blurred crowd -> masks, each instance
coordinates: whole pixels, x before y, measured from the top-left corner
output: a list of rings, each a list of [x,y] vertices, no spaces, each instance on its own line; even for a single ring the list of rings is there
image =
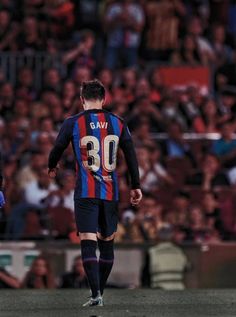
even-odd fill
[[[9,289],[37,289],[74,288],[88,288],[88,283],[83,266],[82,260],[80,255],[76,256],[73,261],[72,266],[68,272],[64,272],[61,276],[55,276],[54,270],[52,267],[49,259],[43,255],[39,255],[33,260],[29,269],[25,275],[22,281],[21,281],[13,275],[8,272],[4,267],[0,268],[0,289],[6,288]]]
[[[234,210],[236,175],[236,76],[236,2],[232,0],[217,1],[213,0],[148,0],[133,1],[67,0],[0,0],[0,49],[2,53],[19,53],[30,56],[42,51],[52,57],[61,55],[61,63],[67,71],[63,75],[59,66],[45,67],[41,89],[35,89],[35,65],[22,65],[17,71],[17,80],[13,84],[2,64],[0,67],[0,150],[3,154],[4,164],[4,188],[7,204],[0,211],[0,236],[5,239],[32,239],[63,238],[79,244],[73,214],[73,192],[75,177],[72,147],[64,153],[56,182],[49,179],[47,173],[47,158],[61,124],[65,118],[82,110],[79,97],[80,82],[96,77],[101,80],[107,90],[106,108],[125,119],[128,123],[136,146],[140,169],[141,182],[144,198],[139,208],[133,210],[129,203],[129,181],[123,155],[119,154],[118,170],[120,183],[120,220],[116,242],[130,243],[151,242],[158,240],[158,231],[165,224],[171,225],[176,242],[217,242],[236,239],[236,219]],[[174,66],[185,65],[192,66],[205,65],[211,72],[212,85],[207,92],[190,80],[184,88],[166,86],[159,70],[163,63]]]

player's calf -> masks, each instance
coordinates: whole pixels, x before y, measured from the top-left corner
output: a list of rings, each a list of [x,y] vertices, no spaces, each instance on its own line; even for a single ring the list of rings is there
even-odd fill
[[[100,252],[99,265],[100,286],[100,288],[101,293],[102,295],[108,278],[112,269],[114,261],[114,239],[108,241],[102,240],[98,238],[98,247]]]
[[[86,273],[90,286],[92,294],[92,298],[95,298],[100,295],[99,268],[97,259],[96,254],[97,242],[93,240],[81,240],[81,252],[83,264]]]

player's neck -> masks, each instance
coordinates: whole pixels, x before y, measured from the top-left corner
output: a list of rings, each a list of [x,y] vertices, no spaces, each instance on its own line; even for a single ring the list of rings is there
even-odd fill
[[[85,101],[83,105],[85,111],[86,110],[90,110],[97,109],[95,110],[102,109],[102,105],[101,101]]]

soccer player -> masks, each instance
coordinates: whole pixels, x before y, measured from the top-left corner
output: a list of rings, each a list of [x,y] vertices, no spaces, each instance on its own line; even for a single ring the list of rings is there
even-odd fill
[[[102,297],[106,282],[111,271],[114,259],[113,243],[117,227],[118,217],[118,184],[116,171],[117,155],[118,146],[120,146],[124,153],[131,179],[132,188],[130,194],[131,205],[136,205],[140,202],[142,195],[140,188],[138,166],[135,152],[130,133],[126,124],[122,119],[107,111],[102,109],[105,101],[105,90],[103,85],[97,80],[83,82],[81,89],[81,100],[83,105],[84,111],[76,115],[65,120],[58,135],[54,146],[49,155],[48,170],[50,178],[56,175],[58,161],[59,161],[63,152],[71,141],[73,148],[76,160],[77,179],[74,197],[75,207],[75,218],[78,230],[81,240],[81,251],[84,268],[88,279],[92,294],[90,300],[82,306],[103,306],[103,299]],[[100,252],[100,257],[97,262],[96,252],[97,244]]]
[[[0,208],[2,208],[5,203],[5,200],[4,195],[2,190],[3,178],[3,174],[2,169],[3,171],[2,164],[2,156],[0,152]]]

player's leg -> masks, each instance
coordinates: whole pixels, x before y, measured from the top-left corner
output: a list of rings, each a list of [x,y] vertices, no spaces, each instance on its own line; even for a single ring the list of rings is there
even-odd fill
[[[105,238],[99,233],[98,234],[98,247],[100,252],[99,263],[100,288],[101,294],[103,294],[106,283],[112,269],[114,261],[114,243],[115,233],[110,236]]]
[[[92,294],[92,297],[95,298],[99,295],[100,295],[100,290],[99,271],[99,267],[97,258],[96,253],[97,243],[96,238],[96,234],[92,233],[80,233],[81,243],[81,253],[84,269],[86,273],[88,279]]]
[[[92,294],[92,298],[95,298],[100,295],[99,267],[96,254],[97,242],[97,238],[96,233],[98,225],[98,205],[96,200],[92,199],[79,199],[75,201],[75,217],[78,231],[80,236],[81,242],[81,254],[84,268],[88,279]]]
[[[118,206],[117,202],[111,201],[103,201],[102,205],[99,211],[99,220],[98,218],[99,226],[99,232],[97,233],[98,241],[98,247],[100,252],[99,263],[100,287],[101,294],[103,294],[104,289],[108,278],[111,272],[113,266],[114,260],[114,243],[115,233],[117,229],[118,219]]]

